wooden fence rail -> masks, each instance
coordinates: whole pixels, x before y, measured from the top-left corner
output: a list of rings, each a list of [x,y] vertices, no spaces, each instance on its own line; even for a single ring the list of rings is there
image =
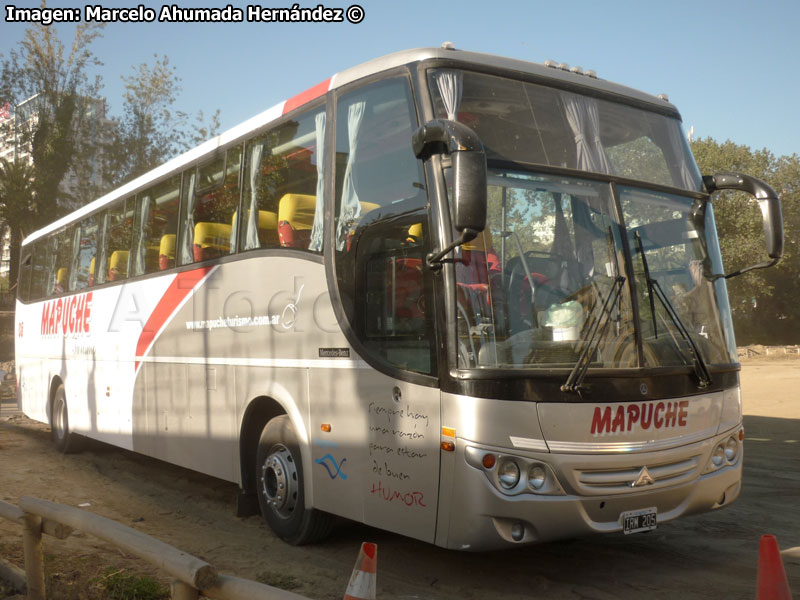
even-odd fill
[[[213,566],[170,545],[117,522],[84,510],[36,498],[24,497],[19,500],[20,507],[0,501],[0,517],[22,525],[25,565],[24,579],[29,600],[46,600],[42,548],[42,533],[64,540],[74,529],[88,533],[155,565],[175,579],[172,588],[172,600],[196,600],[200,594],[215,600],[309,600],[300,595],[253,581],[219,574]],[[18,568],[0,559],[0,573],[15,587],[20,588],[23,577]]]

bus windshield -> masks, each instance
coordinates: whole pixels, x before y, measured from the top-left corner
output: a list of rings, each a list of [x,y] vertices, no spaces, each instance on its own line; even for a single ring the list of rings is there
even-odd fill
[[[497,367],[508,368],[571,367],[590,343],[596,345],[592,367],[618,368],[692,365],[691,343],[680,335],[683,327],[698,347],[702,361],[727,364],[733,359],[727,344],[730,316],[717,288],[705,275],[712,267],[708,247],[716,248],[716,240],[706,242],[706,228],[714,223],[705,216],[705,202],[628,187],[619,188],[625,226],[615,218],[610,185],[576,178],[491,168],[489,174],[487,227],[481,235],[458,250],[455,262],[460,368]],[[641,357],[636,343],[632,293],[636,293],[643,340]],[[636,286],[629,282],[622,236],[627,236]],[[653,286],[657,285],[667,298],[666,303],[658,298]]]
[[[701,190],[700,178],[677,119],[631,106],[495,76],[439,69],[430,76],[434,100],[440,116],[465,122],[480,135],[488,155],[488,212],[485,232],[455,251],[458,368],[570,368],[583,361],[593,368],[626,368],[728,364],[736,360],[729,309],[724,284],[712,282],[711,274],[723,272],[712,211],[707,202],[692,197],[578,177],[536,171],[538,165],[601,173],[694,192]]]
[[[613,175],[697,192],[702,190],[702,181],[678,119],[630,105],[527,82],[461,70],[436,69],[429,72],[429,84],[438,117],[458,120],[473,129],[480,137],[489,159],[493,159],[568,168]]]

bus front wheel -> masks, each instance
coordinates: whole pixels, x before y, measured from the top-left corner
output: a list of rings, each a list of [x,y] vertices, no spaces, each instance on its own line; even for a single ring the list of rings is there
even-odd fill
[[[52,439],[58,451],[65,454],[77,451],[78,442],[76,434],[70,431],[68,409],[64,385],[60,384],[55,393],[53,400],[51,416],[51,431]]]
[[[259,504],[263,518],[272,530],[283,540],[293,545],[302,545],[318,541],[329,535],[333,522],[333,516],[317,510],[305,508],[305,497],[303,481],[303,467],[297,437],[288,416],[282,415],[269,421],[263,430],[259,441],[256,468],[256,476]]]

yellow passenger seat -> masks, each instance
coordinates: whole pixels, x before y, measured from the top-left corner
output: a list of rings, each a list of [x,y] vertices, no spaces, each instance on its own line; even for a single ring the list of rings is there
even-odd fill
[[[57,268],[56,279],[56,293],[60,293],[67,290],[67,283],[68,271],[67,267]]]
[[[281,246],[295,248],[308,248],[316,209],[316,196],[304,194],[286,194],[281,199],[279,204],[278,225],[278,232]]]
[[[108,281],[113,281],[125,279],[127,276],[127,269],[128,265],[129,251],[125,250],[112,251],[109,261],[109,266]]]
[[[174,266],[175,263],[176,234],[165,234],[161,239],[158,256],[159,270],[165,270]]]
[[[193,251],[195,263],[229,254],[230,252],[230,238],[232,229],[231,225],[222,223],[200,222],[195,225]]]
[[[259,210],[257,228],[260,247],[272,247],[277,246],[279,242],[278,233],[278,216],[276,212],[271,211]],[[235,230],[237,215],[235,211],[232,221],[232,226]],[[247,210],[248,219],[251,211]],[[247,220],[243,226],[247,228]]]

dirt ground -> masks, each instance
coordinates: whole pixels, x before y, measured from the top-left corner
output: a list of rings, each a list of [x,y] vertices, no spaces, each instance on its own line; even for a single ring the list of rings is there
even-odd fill
[[[140,530],[214,564],[221,572],[263,581],[315,599],[342,598],[362,540],[378,543],[378,599],[527,599],[539,597],[608,599],[619,598],[754,598],[759,538],[764,533],[775,533],[782,548],[800,546],[800,359],[745,360],[742,375],[746,435],[743,493],[731,508],[666,523],[654,532],[629,536],[613,535],[541,545],[507,552],[476,554],[457,553],[350,522],[340,524],[329,541],[313,547],[290,547],[276,539],[256,516],[243,519],[234,516],[235,485],[97,443],[90,443],[81,454],[62,456],[51,447],[48,427],[9,413],[7,404],[0,413],[0,499],[14,503],[22,496],[35,496],[74,506],[89,503],[88,509]],[[63,542],[44,536],[49,598],[102,598],[98,581],[110,568],[160,576],[154,568],[86,535],[77,533]],[[0,557],[22,566],[21,527],[0,519]],[[800,595],[800,560],[786,558],[785,563],[791,588]]]

